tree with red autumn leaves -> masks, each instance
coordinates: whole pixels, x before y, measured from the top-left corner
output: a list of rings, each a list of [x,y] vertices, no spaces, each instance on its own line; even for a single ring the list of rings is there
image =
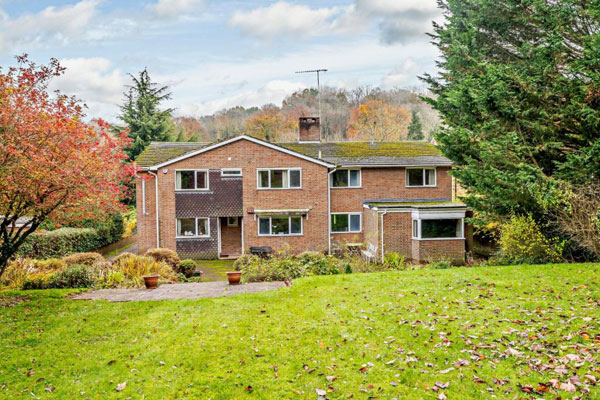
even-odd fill
[[[51,79],[64,73],[64,69],[54,58],[48,65],[38,66],[24,56],[17,57],[18,66],[0,72],[0,277],[11,258],[29,235],[35,231],[44,220],[57,214],[72,215],[76,218],[87,218],[100,212],[114,212],[120,209],[119,198],[123,196],[124,187],[122,183],[131,177],[134,171],[132,166],[125,164],[126,156],[122,149],[129,143],[126,132],[110,133],[108,124],[102,121],[84,122],[83,106],[76,99],[57,92],[49,94],[48,85]],[[27,219],[23,226],[17,226],[17,220]]]

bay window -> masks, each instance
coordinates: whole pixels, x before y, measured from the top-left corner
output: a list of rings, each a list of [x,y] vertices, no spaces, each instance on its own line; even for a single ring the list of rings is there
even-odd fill
[[[460,218],[454,219],[413,219],[413,238],[418,239],[463,239],[464,219]]]
[[[259,228],[259,236],[287,236],[302,235],[302,216],[280,217],[273,217],[260,217],[258,222]]]
[[[361,187],[361,169],[340,169],[333,172],[331,179],[332,180],[331,185],[334,188],[354,188]]]
[[[209,190],[208,170],[182,170],[180,171],[176,171],[176,190]]]
[[[361,214],[357,213],[337,213],[331,215],[331,227],[332,233],[357,233],[361,232]]]
[[[432,187],[436,186],[436,168],[406,168],[406,187]]]
[[[210,237],[210,225],[209,218],[178,218],[176,222],[176,236],[179,238],[189,238],[206,237]]]
[[[292,169],[257,169],[257,185],[258,189],[298,189],[302,187],[301,180],[301,169],[296,168]]]

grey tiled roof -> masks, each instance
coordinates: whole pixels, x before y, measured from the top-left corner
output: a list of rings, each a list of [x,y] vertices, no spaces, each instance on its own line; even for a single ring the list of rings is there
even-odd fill
[[[333,164],[343,166],[447,166],[451,165],[451,161],[444,157],[434,145],[424,142],[379,142],[375,143],[363,142],[327,142],[325,143],[273,143],[273,144],[306,156]],[[192,143],[152,142],[136,160],[137,164],[141,167],[151,167],[185,155],[211,145],[211,143]]]

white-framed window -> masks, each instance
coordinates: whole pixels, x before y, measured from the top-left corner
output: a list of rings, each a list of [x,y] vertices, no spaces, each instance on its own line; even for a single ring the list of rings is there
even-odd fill
[[[336,188],[361,188],[361,169],[341,169],[337,170],[331,174],[331,187]]]
[[[224,177],[241,177],[242,175],[242,170],[240,169],[236,169],[233,168],[229,169],[222,169],[221,172],[221,176]]]
[[[178,218],[176,222],[176,238],[201,238],[210,237],[210,218]]]
[[[362,213],[331,213],[331,227],[332,233],[360,233],[362,230],[361,226],[362,220]]]
[[[276,169],[259,168],[257,171],[257,189],[300,189],[302,186],[302,172],[300,168]]]
[[[436,187],[436,168],[406,168],[406,187]]]
[[[284,216],[280,217],[275,216],[271,217],[259,217],[258,220],[259,236],[298,236],[303,234],[303,222],[301,216],[289,216],[291,217]]]
[[[176,190],[209,190],[209,170],[176,170]]]
[[[413,219],[413,239],[464,239],[464,218],[452,218],[450,219]]]
[[[239,218],[237,217],[227,217],[227,226],[230,227],[235,227],[239,226]]]

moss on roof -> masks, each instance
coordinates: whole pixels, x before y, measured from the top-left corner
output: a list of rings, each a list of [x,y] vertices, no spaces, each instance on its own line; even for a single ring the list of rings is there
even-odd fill
[[[152,142],[136,159],[137,165],[141,167],[150,167],[176,158],[186,154],[206,147],[210,143],[192,142]]]
[[[290,150],[298,152],[308,156],[317,158],[320,150],[322,153],[322,157],[361,158],[377,156],[378,157],[396,157],[407,158],[427,156],[442,156],[441,152],[432,144],[423,142],[378,142],[374,143],[366,142],[330,142],[328,143],[281,143],[280,145]]]

